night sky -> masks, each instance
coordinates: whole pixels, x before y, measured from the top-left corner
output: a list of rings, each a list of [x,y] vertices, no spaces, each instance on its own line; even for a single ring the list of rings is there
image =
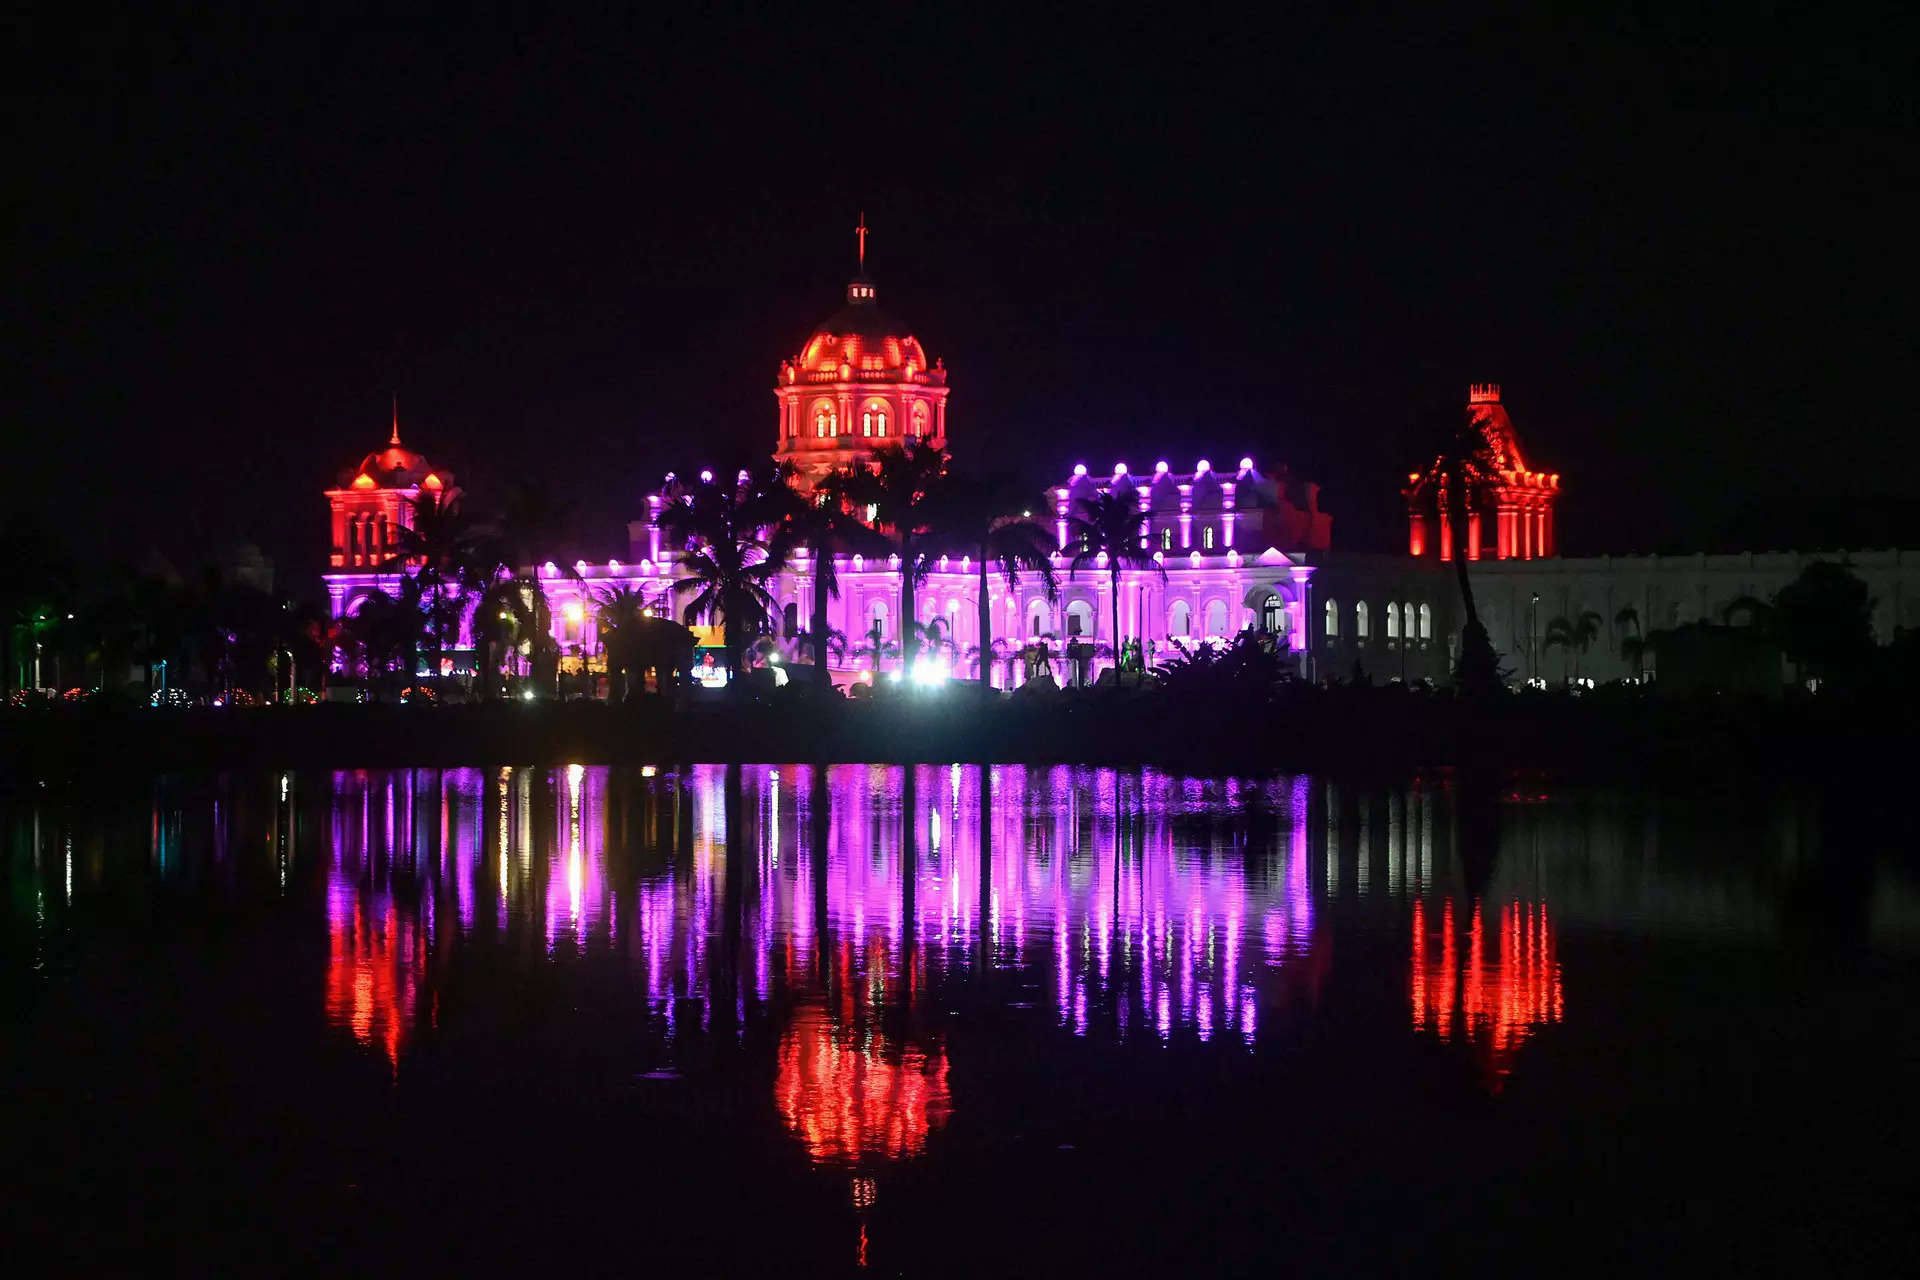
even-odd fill
[[[1741,5],[1713,19],[1631,11],[1471,23],[1441,13],[1327,25],[1273,8],[1245,27],[1174,7],[1115,9],[1070,21],[950,15],[947,6],[778,7],[772,20],[635,5],[624,26],[504,26],[476,12],[444,28],[326,11],[287,26],[262,13],[135,29],[120,19],[15,31],[14,374],[8,381],[14,503],[48,510],[84,552],[165,550],[179,560],[241,537],[260,543],[293,586],[317,573],[327,538],[322,488],[386,437],[389,395],[399,394],[403,434],[481,499],[521,474],[542,478],[574,502],[578,550],[597,557],[624,551],[624,522],[662,470],[726,464],[772,449],[776,368],[841,301],[862,209],[880,298],[952,371],[951,447],[1047,481],[1075,463],[1280,459],[1322,482],[1339,547],[1400,547],[1398,483],[1419,460],[1411,426],[1423,404],[1460,401],[1469,381],[1500,380],[1532,465],[1565,475],[1561,530],[1567,552],[1786,547],[1891,534],[1833,512],[1911,510],[1920,481],[1913,443],[1917,102],[1910,7],[1807,6],[1790,19]]]

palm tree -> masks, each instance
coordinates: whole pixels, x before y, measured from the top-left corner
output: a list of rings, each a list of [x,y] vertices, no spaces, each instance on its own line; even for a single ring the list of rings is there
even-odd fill
[[[791,504],[791,494],[782,469],[770,465],[757,472],[742,468],[733,483],[715,483],[706,472],[698,485],[683,488],[660,514],[660,524],[686,548],[679,565],[684,576],[672,583],[674,592],[692,595],[683,612],[688,626],[704,614],[720,616],[731,671],[744,694],[744,658],[748,647],[777,605],[767,587],[785,567],[789,546],[784,540],[769,541],[764,534],[779,524]]]
[[[856,661],[865,658],[871,670],[877,673],[883,660],[898,657],[900,650],[897,644],[886,639],[882,624],[876,619],[862,638],[864,642],[853,647],[852,655]]]
[[[833,631],[829,622],[828,601],[840,595],[836,557],[845,553],[879,554],[885,551],[885,539],[855,517],[844,497],[847,476],[832,477],[811,496],[792,491],[776,540],[784,558],[790,558],[794,549],[804,545],[810,553],[808,566],[814,577],[809,623],[805,635],[813,650],[814,677],[823,689],[832,685],[828,659]],[[845,653],[845,637],[841,636],[841,653]]]
[[[1039,574],[1048,603],[1058,600],[1058,584],[1052,557],[1057,548],[1047,530],[1027,517],[1008,514],[1018,506],[1022,496],[1016,482],[1003,472],[987,475],[952,476],[941,492],[936,525],[976,559],[978,579],[976,594],[978,640],[969,653],[993,653],[990,574],[997,571],[1010,593],[1017,590],[1022,572]],[[984,661],[978,670],[983,689],[991,689],[991,676]]]
[[[64,618],[71,593],[70,559],[50,528],[34,517],[15,514],[0,533],[0,670],[0,694],[12,691],[28,663],[19,659],[23,653],[29,660],[40,632],[52,621]]]
[[[481,593],[474,611],[471,630],[479,652],[476,664],[483,699],[492,692],[497,680],[500,692],[504,695],[506,686],[495,651],[504,650],[511,656],[517,641],[534,639],[539,615],[533,594],[521,578],[502,576]]]
[[[376,676],[389,674],[404,663],[421,632],[422,601],[416,579],[408,578],[401,585],[398,596],[376,591],[367,596],[344,621],[351,648],[358,652],[363,673],[370,681]]]
[[[1442,510],[1450,516],[1452,527],[1460,533],[1452,556],[1466,620],[1456,678],[1465,691],[1478,694],[1494,692],[1501,687],[1499,660],[1477,609],[1468,573],[1465,535],[1475,501],[1498,478],[1499,462],[1485,424],[1470,410],[1448,409],[1429,415],[1427,433],[1436,441],[1436,455],[1427,479],[1438,486]]]
[[[413,566],[412,580],[418,584],[423,605],[423,618],[434,645],[436,676],[443,665],[451,637],[457,640],[460,617],[468,596],[487,590],[505,561],[494,529],[468,517],[458,489],[441,493],[423,493],[411,500],[412,524],[395,529],[395,556],[386,567]]]
[[[592,592],[595,603],[595,623],[599,647],[606,660],[609,702],[624,702],[628,695],[629,669],[625,659],[622,628],[629,627],[651,607],[645,592],[625,586],[608,586]]]
[[[816,656],[823,649],[830,655],[844,661],[849,653],[849,641],[845,633],[839,629],[829,627],[822,638],[817,633],[805,630],[798,632],[794,638],[795,646],[803,651],[813,650]]]
[[[1136,495],[1130,487],[1122,492],[1102,492],[1078,500],[1079,514],[1070,519],[1067,538],[1076,551],[1069,565],[1070,579],[1083,567],[1100,567],[1103,560],[1110,579],[1112,619],[1111,644],[1116,654],[1120,645],[1119,577],[1123,569],[1151,571],[1164,584],[1167,576],[1162,565],[1144,545],[1149,514],[1140,511]]]
[[[1624,631],[1630,626],[1633,634],[1623,636],[1620,642],[1621,657],[1632,664],[1634,677],[1637,683],[1642,674],[1642,664],[1647,645],[1637,609],[1630,604],[1622,607],[1614,614],[1614,625]]]
[[[910,670],[914,662],[917,636],[910,624],[916,620],[915,597],[917,587],[923,584],[930,571],[933,522],[943,502],[947,457],[943,452],[909,440],[899,448],[875,453],[869,463],[829,479],[828,488],[852,510],[872,509],[872,523],[889,534],[900,560],[903,664]]]
[[[1543,648],[1560,647],[1574,655],[1574,676],[1580,675],[1580,662],[1604,626],[1604,620],[1598,613],[1587,610],[1570,619],[1564,616],[1556,617],[1548,622],[1544,635]],[[1563,668],[1563,684],[1566,675]]]

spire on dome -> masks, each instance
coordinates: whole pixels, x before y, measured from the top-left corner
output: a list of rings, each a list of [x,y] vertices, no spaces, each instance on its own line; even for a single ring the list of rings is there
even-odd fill
[[[397,393],[393,395],[392,430],[390,438],[390,446],[397,447],[401,446],[401,441],[398,426],[397,401]]]
[[[862,212],[856,230],[858,262],[858,271],[848,286],[846,296],[849,304],[872,305],[877,297],[872,281],[865,274],[864,265],[866,238],[869,232]]]

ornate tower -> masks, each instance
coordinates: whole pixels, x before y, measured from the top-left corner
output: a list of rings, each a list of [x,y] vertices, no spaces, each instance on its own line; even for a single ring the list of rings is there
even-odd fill
[[[335,570],[376,570],[392,560],[398,529],[412,527],[413,501],[423,494],[451,494],[453,477],[450,472],[433,468],[423,456],[405,448],[400,442],[396,409],[392,432],[387,448],[367,455],[354,470],[342,473],[338,487],[325,491],[331,510],[332,543],[328,566]]]
[[[946,370],[939,360],[930,364],[919,341],[877,306],[875,286],[863,269],[867,229],[862,218],[858,230],[859,270],[847,287],[845,307],[818,326],[801,351],[781,365],[776,393],[780,414],[775,458],[795,465],[799,484],[808,488],[833,470],[910,439],[939,448],[945,448]]]
[[[1501,387],[1496,383],[1471,384],[1466,411],[1484,434],[1494,469],[1470,494],[1466,529],[1454,529],[1453,512],[1447,508],[1447,484],[1439,458],[1424,472],[1411,472],[1403,493],[1409,509],[1409,552],[1416,557],[1435,553],[1443,562],[1463,553],[1468,560],[1542,558],[1556,554],[1558,544],[1552,509],[1560,491],[1560,474],[1528,470],[1523,460],[1511,418],[1501,402]]]

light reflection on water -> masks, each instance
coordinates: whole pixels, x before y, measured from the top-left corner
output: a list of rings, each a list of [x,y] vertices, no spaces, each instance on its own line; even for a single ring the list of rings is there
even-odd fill
[[[1314,1019],[1339,964],[1370,970],[1397,992],[1403,1034],[1432,1038],[1470,1057],[1496,1093],[1542,1031],[1581,1016],[1581,989],[1561,961],[1568,930],[1763,935],[1779,929],[1778,873],[1804,856],[1802,825],[1789,812],[1741,868],[1670,855],[1647,813],[1616,801],[1507,796],[1485,857],[1474,858],[1447,778],[1364,792],[1305,778],[1206,781],[1094,768],[703,766],[677,772],[562,768],[369,771],[156,785],[144,839],[148,881],[210,885],[231,896],[296,894],[304,875],[324,878],[324,1020],[402,1078],[409,1050],[438,1025],[441,997],[477,946],[506,952],[520,966],[614,966],[644,999],[652,1057],[631,1064],[636,1079],[677,1075],[683,1040],[746,1039],[755,1025],[770,1028],[772,1106],[793,1141],[814,1161],[845,1166],[920,1156],[956,1112],[948,1019],[960,1013],[1045,1022],[1052,1033],[1106,1046],[1155,1043],[1258,1056]],[[17,916],[33,916],[39,965],[76,898],[115,884],[107,834],[35,812],[10,828]],[[1892,883],[1896,909],[1873,908],[1877,928],[1912,939],[1911,890]]]

